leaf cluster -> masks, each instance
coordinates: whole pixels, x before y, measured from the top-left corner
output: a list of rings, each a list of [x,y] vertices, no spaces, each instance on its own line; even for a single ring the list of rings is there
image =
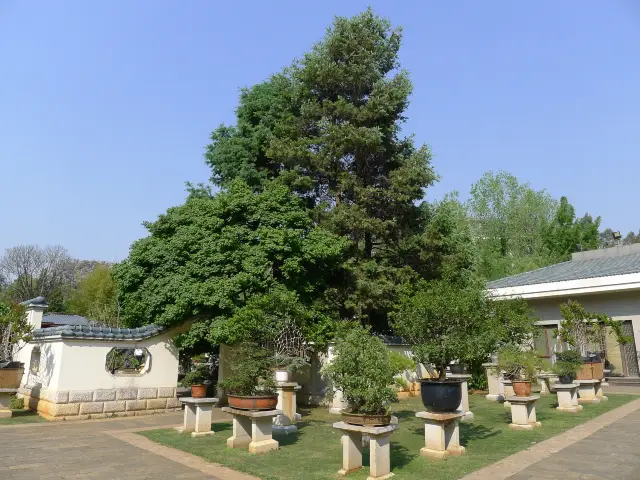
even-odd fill
[[[577,350],[567,350],[556,353],[556,360],[553,368],[553,372],[561,376],[570,376],[575,377],[582,368],[584,364],[582,356]]]
[[[246,342],[235,346],[232,351],[230,361],[230,375],[218,384],[232,394],[242,396],[265,395],[274,395],[276,385],[272,369],[273,365],[273,358],[271,352],[255,343]]]
[[[535,381],[539,372],[548,366],[544,359],[540,357],[539,352],[524,348],[519,345],[508,344],[499,349],[498,354],[498,369],[504,372],[505,378],[515,380],[524,380]]]

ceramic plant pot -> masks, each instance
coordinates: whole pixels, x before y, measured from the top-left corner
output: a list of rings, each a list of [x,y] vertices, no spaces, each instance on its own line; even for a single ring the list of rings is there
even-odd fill
[[[435,412],[455,412],[458,408],[462,399],[461,381],[457,379],[448,379],[443,381],[437,380],[426,380],[424,378],[421,382],[421,397],[424,405],[427,410]]]
[[[278,399],[278,395],[248,396],[238,396],[231,394],[227,395],[229,407],[245,410],[272,410],[276,408]]]

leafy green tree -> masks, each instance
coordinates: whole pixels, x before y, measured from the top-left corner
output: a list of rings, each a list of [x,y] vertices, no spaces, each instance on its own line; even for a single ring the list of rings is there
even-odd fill
[[[235,127],[220,126],[212,135],[212,142],[207,151],[207,161],[213,172],[212,180],[223,187],[239,177],[258,190],[273,181],[287,184],[304,200],[315,221],[332,232],[350,240],[348,282],[341,291],[342,316],[383,324],[395,301],[395,285],[416,275],[404,259],[418,256],[417,252],[406,249],[417,247],[417,242],[407,241],[424,230],[420,209],[414,203],[423,197],[425,188],[436,179],[430,165],[431,156],[427,146],[417,147],[411,137],[401,137],[401,128],[412,87],[407,72],[399,68],[398,56],[401,40],[401,29],[393,29],[388,21],[369,10],[352,18],[338,17],[323,39],[299,61],[263,83],[242,92]]]
[[[601,220],[599,216],[595,220],[588,214],[577,220],[574,208],[563,195],[553,220],[545,230],[544,235],[545,243],[552,261],[556,262],[568,260],[571,254],[576,251],[593,249],[598,247],[598,231]]]
[[[26,314],[26,310],[23,305],[14,303],[7,301],[0,301],[0,361],[10,361],[20,346],[21,343],[29,341],[31,337],[32,328],[27,321]]]
[[[194,319],[200,320],[191,329],[184,346],[190,346],[213,335],[217,341],[234,332],[224,333],[224,327],[249,300],[277,289],[288,291],[296,298],[295,304],[311,310],[320,316],[336,317],[338,308],[335,292],[343,280],[342,268],[347,241],[314,224],[309,212],[301,205],[301,200],[291,195],[288,187],[274,183],[268,184],[258,195],[245,183],[238,179],[226,190],[213,195],[206,189],[193,189],[184,205],[170,209],[155,222],[144,224],[151,235],[134,243],[127,259],[115,267],[114,274],[118,285],[123,317],[131,327],[154,322],[166,325],[176,325]],[[222,326],[213,328],[218,321]]]
[[[78,281],[78,285],[72,292],[66,307],[68,312],[85,316],[102,324],[113,327],[119,327],[119,308],[117,297],[116,287],[111,266],[106,264],[97,264],[92,271]]]
[[[478,249],[478,271],[485,278],[490,280],[527,271],[548,264],[549,260],[545,245],[543,233],[552,220],[557,208],[557,202],[544,190],[536,191],[527,183],[520,183],[516,177],[506,172],[502,171],[497,173],[488,172],[471,188],[471,197],[466,205],[472,223],[474,239]]]

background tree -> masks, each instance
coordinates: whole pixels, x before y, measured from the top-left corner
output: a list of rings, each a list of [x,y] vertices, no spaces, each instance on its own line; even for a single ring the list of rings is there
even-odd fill
[[[30,341],[32,328],[28,323],[26,317],[26,308],[22,305],[6,301],[0,301],[0,362],[10,361],[22,342]]]
[[[98,264],[90,271],[78,280],[77,286],[71,292],[69,300],[66,306],[66,311],[85,316],[101,324],[112,327],[119,327],[119,305],[117,299],[117,293],[112,271],[112,267],[108,264]]]
[[[588,213],[580,219],[576,220],[575,209],[563,195],[553,220],[544,231],[544,240],[550,256],[551,261],[556,262],[569,260],[572,253],[578,251],[598,248],[599,241],[598,230],[601,221],[600,216],[594,220]]]
[[[497,173],[488,172],[471,188],[471,197],[466,205],[472,223],[474,239],[478,249],[479,260],[478,269],[483,277],[490,280],[537,268],[548,263],[548,255],[546,251],[543,233],[552,220],[557,208],[557,203],[545,190],[537,191],[533,190],[528,183],[520,183],[517,178],[506,172],[502,171]]]

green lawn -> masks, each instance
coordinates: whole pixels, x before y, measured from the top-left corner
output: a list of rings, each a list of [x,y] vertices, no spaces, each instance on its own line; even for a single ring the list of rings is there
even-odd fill
[[[537,403],[537,419],[543,423],[542,428],[531,431],[514,431],[509,429],[510,410],[495,402],[487,401],[482,395],[470,395],[470,404],[475,417],[473,423],[461,424],[461,442],[466,448],[466,455],[441,461],[433,461],[419,456],[419,449],[425,445],[423,423],[413,415],[423,408],[419,398],[413,397],[394,405],[393,412],[400,420],[400,428],[391,436],[392,470],[398,479],[428,478],[432,480],[455,479],[564,431],[637,398],[632,395],[609,395],[609,401],[596,405],[585,405],[585,409],[579,414],[558,413],[554,408],[556,401],[555,395],[543,396]],[[330,426],[340,418],[329,414],[326,407],[305,411],[297,433],[288,435],[273,435],[280,443],[280,450],[262,455],[249,455],[246,450],[226,448],[225,440],[231,435],[231,423],[214,424],[215,435],[195,439],[170,429],[139,432],[153,441],[197,455],[208,461],[222,464],[237,470],[255,475],[265,480],[336,479],[341,460],[340,434]],[[368,474],[368,448],[362,454],[366,467],[348,476],[353,479],[365,479]]]
[[[13,410],[13,414],[11,418],[0,418],[0,426],[5,425],[9,425],[29,423],[36,423],[45,422],[46,420],[38,415],[36,412],[27,410]]]

